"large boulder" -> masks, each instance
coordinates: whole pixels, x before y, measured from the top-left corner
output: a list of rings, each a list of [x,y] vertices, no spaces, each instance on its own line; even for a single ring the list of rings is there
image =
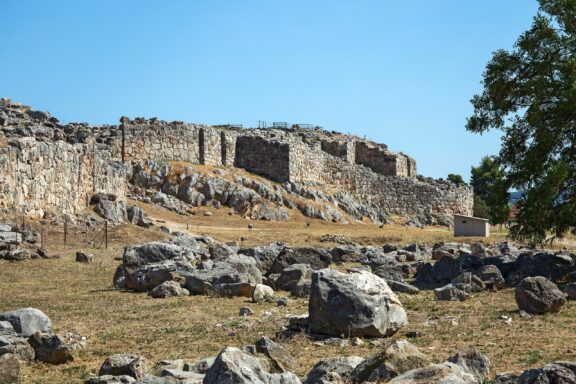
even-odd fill
[[[184,259],[168,260],[161,262],[148,264],[136,267],[128,267],[124,264],[124,288],[142,292],[151,290],[167,281],[182,279],[186,276],[194,272],[194,268],[191,263]]]
[[[121,223],[125,221],[126,217],[126,208],[124,202],[118,199],[116,195],[102,193],[98,193],[93,195],[90,202],[91,205],[94,205],[94,211],[102,217],[114,223]]]
[[[138,380],[143,378],[145,376],[147,368],[147,360],[143,356],[130,354],[116,354],[108,357],[102,365],[99,371],[99,376],[111,375],[112,376],[119,376],[126,375]]]
[[[484,264],[483,260],[479,257],[466,254],[461,254],[457,256],[453,255],[445,255],[433,265],[426,263],[419,267],[416,277],[416,281],[420,283],[441,283],[445,284],[451,281],[463,272],[468,272],[480,269]]]
[[[34,308],[23,308],[0,314],[0,321],[7,321],[12,325],[15,331],[25,337],[29,337],[38,331],[43,332],[50,333],[52,329],[52,321],[41,311]]]
[[[571,256],[562,253],[554,254],[546,252],[540,252],[536,253],[528,252],[522,254],[516,259],[513,270],[507,275],[507,283],[513,285],[517,284],[523,279],[527,277],[542,276],[555,283],[564,283],[572,281],[572,273],[576,265]]]
[[[545,277],[539,276],[534,277],[526,277],[518,284],[515,290],[515,296],[516,302],[520,310],[523,310],[529,313],[538,314],[558,312],[565,303],[566,299],[564,293],[560,291],[556,285]]]
[[[332,263],[332,257],[330,253],[323,249],[311,248],[305,247],[303,248],[284,248],[275,259],[268,273],[280,273],[288,266],[294,264],[307,264],[314,270],[326,268]]]
[[[572,362],[560,361],[548,364],[540,368],[535,368],[526,370],[520,375],[515,383],[520,384],[536,384],[565,383],[567,384],[576,383],[576,363]]]
[[[338,336],[350,336],[381,337],[390,336],[407,323],[407,315],[400,301],[383,279],[369,272],[363,271],[346,274],[330,269],[322,269],[313,273],[311,291],[309,302],[309,332]]]
[[[57,335],[44,334],[40,332],[37,332],[28,339],[28,343],[34,348],[35,352],[36,360],[51,364],[62,364],[73,360],[72,351],[61,337]]]
[[[271,267],[274,261],[280,253],[285,247],[284,245],[275,243],[269,245],[253,247],[251,248],[241,248],[238,250],[238,254],[242,254],[254,258],[258,267],[262,271],[268,271]]]
[[[296,375],[288,372],[279,374],[270,374],[263,369],[257,358],[238,349],[231,347],[227,347],[221,351],[214,363],[208,371],[204,379],[204,384],[302,384]]]
[[[309,294],[310,290],[311,269],[308,264],[293,264],[285,268],[274,282],[277,289],[285,290],[291,292],[294,296],[303,297]]]
[[[474,293],[485,291],[485,284],[478,276],[470,272],[464,272],[458,276],[449,284],[434,290],[435,296],[437,300],[454,301],[462,301],[466,299]]]
[[[226,261],[216,261],[211,269],[196,270],[187,276],[184,287],[189,290],[191,294],[217,295],[228,296],[240,296],[251,297],[257,284],[262,284],[262,275],[255,262],[252,258],[241,255],[231,257]]]
[[[0,356],[7,354],[11,354],[16,356],[22,361],[30,361],[34,360],[35,355],[34,350],[30,345],[27,340],[28,339],[22,337],[14,331],[12,327],[5,327],[0,329]]]

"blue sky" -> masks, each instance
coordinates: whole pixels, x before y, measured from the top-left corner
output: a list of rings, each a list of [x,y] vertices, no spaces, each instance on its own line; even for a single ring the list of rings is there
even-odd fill
[[[473,94],[481,90],[481,75],[493,51],[500,48],[511,48],[518,35],[529,27],[537,9],[536,0],[415,0],[411,1],[267,0],[191,1],[105,0],[91,1],[35,0],[2,0],[2,47],[0,51],[0,95],[50,112],[64,122],[81,121],[115,124],[122,115],[152,117],[210,124],[231,123],[255,126],[259,120],[315,123],[328,129],[354,134],[387,144],[392,150],[405,152],[417,160],[418,172],[426,176],[445,177],[449,173],[460,173],[468,180],[471,166],[478,164],[483,155],[498,153],[500,143],[498,131],[482,136],[465,132],[465,120],[472,111],[469,101]]]

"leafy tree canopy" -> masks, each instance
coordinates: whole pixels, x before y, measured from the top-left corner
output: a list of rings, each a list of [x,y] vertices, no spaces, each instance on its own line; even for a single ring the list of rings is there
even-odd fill
[[[465,182],[462,177],[462,176],[458,174],[454,174],[450,173],[447,177],[448,181],[449,181],[455,184],[460,185],[465,184]]]
[[[499,162],[506,170],[506,182],[509,186],[525,192],[517,218],[518,222],[512,229],[511,236],[517,239],[527,239],[534,243],[541,243],[549,233],[560,238],[568,232],[576,232],[576,0],[540,0],[540,7],[531,27],[519,37],[511,51],[501,50],[495,52],[483,75],[483,92],[472,99],[474,112],[467,122],[467,130],[482,133],[492,129],[500,129],[503,133]]]
[[[506,174],[503,169],[495,158],[486,156],[482,159],[480,165],[471,169],[471,185],[473,186],[475,195],[475,211],[477,210],[476,205],[480,204],[482,215],[477,217],[485,217],[490,219],[491,223],[498,224],[505,222],[508,218],[509,210],[509,198],[508,185],[505,179]]]

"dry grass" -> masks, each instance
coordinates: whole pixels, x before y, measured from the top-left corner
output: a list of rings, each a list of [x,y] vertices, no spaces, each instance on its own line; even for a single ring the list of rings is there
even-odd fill
[[[64,365],[26,364],[24,370],[24,383],[81,383],[86,376],[97,371],[105,357],[113,353],[130,352],[145,354],[152,366],[161,359],[185,358],[192,360],[215,355],[223,346],[240,346],[253,343],[263,335],[273,337],[285,322],[286,313],[299,314],[307,312],[306,299],[292,299],[288,308],[277,308],[273,303],[247,304],[256,311],[253,317],[240,318],[237,310],[248,302],[246,298],[187,297],[162,300],[149,298],[146,294],[122,292],[111,288],[111,280],[124,245],[164,238],[158,229],[147,230],[131,227],[115,229],[108,249],[95,249],[87,245],[82,234],[70,234],[68,247],[61,246],[61,228],[52,228],[47,247],[51,253],[61,255],[60,259],[34,260],[17,263],[0,263],[0,311],[29,306],[41,309],[52,319],[57,333],[73,332],[87,337],[89,341],[84,349],[76,353],[74,361]],[[521,320],[514,312],[515,306],[512,290],[481,294],[463,303],[436,302],[429,291],[416,296],[400,295],[408,311],[410,324],[394,337],[401,338],[406,331],[419,330],[424,335],[412,341],[435,361],[442,361],[459,348],[472,345],[479,347],[493,362],[493,372],[524,369],[531,364],[539,364],[558,359],[574,360],[576,337],[573,330],[576,326],[576,303],[569,302],[559,314]],[[227,215],[224,210],[215,210],[212,217],[194,216],[183,218],[171,213],[145,207],[152,216],[166,220],[168,225],[184,229],[188,225],[191,232],[204,233],[223,241],[236,241],[241,236],[248,236],[247,244],[260,244],[281,240],[293,245],[320,245],[319,237],[325,233],[340,234],[365,243],[399,242],[404,243],[452,239],[449,232],[438,228],[422,230],[391,226],[381,229],[374,225],[365,223],[348,226],[314,221],[307,229],[304,217],[285,223],[256,222],[254,231],[246,230],[247,220]],[[296,373],[303,376],[319,359],[340,355],[369,355],[379,348],[368,342],[363,346],[343,348],[321,345],[302,336],[281,342],[300,362]],[[94,253],[96,261],[90,265],[73,262],[76,249]],[[510,314],[514,318],[511,327],[499,319],[500,314]],[[458,316],[458,325],[451,325],[447,316]]]

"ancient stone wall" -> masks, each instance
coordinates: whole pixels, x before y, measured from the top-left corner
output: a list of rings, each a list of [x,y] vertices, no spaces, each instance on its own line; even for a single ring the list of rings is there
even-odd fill
[[[22,214],[39,218],[43,217],[45,211],[74,214],[81,211],[87,207],[90,197],[97,192],[114,193],[122,199],[126,194],[125,167],[118,162],[109,162],[109,151],[99,151],[93,140],[88,144],[70,144],[63,141],[49,142],[38,141],[32,137],[10,140],[9,145],[0,148],[0,209],[11,214]]]
[[[390,153],[385,147],[373,145],[365,142],[360,141],[356,143],[355,159],[356,163],[363,165],[382,175],[391,176],[413,177],[416,176],[415,169],[415,161],[412,161],[409,165],[409,160],[408,156],[401,154]]]
[[[200,139],[202,128],[193,124],[185,124],[176,122],[168,123],[153,120],[140,123],[134,121],[124,122],[121,127],[124,133],[123,141],[124,141],[123,161],[152,159],[157,160],[164,160],[183,161],[197,164],[201,162]],[[212,132],[208,132],[205,137],[210,142],[214,141]],[[209,151],[207,157],[209,161],[213,161],[213,154]],[[118,149],[119,142],[114,144]]]
[[[287,142],[272,140],[268,140],[255,136],[239,136],[236,140],[235,160],[234,165],[237,167],[243,168],[249,171],[266,177],[279,182],[290,181],[290,146]]]

